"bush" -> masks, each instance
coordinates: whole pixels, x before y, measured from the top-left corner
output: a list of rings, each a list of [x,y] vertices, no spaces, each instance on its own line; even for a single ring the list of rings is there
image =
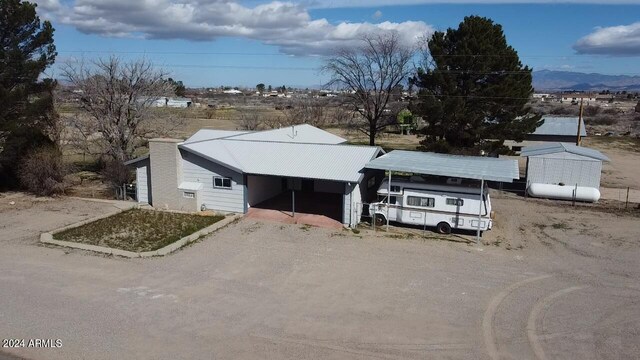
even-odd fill
[[[47,196],[64,193],[69,186],[68,182],[65,181],[65,176],[70,173],[70,168],[63,160],[62,155],[58,149],[51,147],[44,147],[35,150],[28,154],[23,160],[23,164],[19,170],[18,175],[21,185],[28,191],[40,196]]]
[[[585,119],[585,124],[590,125],[598,126],[599,125],[604,125],[608,126],[613,125],[617,122],[615,118],[608,116],[598,116],[598,117],[587,119]]]
[[[132,183],[133,179],[133,170],[125,165],[119,161],[111,160],[103,163],[102,169],[100,173],[103,177],[112,187],[116,188],[120,187],[124,184]]]
[[[601,110],[602,109],[598,106],[587,106],[585,107],[584,108],[584,115],[587,116],[594,116],[598,114]]]

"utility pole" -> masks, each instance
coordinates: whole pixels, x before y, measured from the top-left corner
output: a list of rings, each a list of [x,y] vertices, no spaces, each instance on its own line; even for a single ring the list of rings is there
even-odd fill
[[[584,97],[581,97],[580,106],[578,123],[577,132],[576,145],[579,146],[580,146],[581,142],[581,128],[583,116],[583,112],[584,108],[583,107],[583,103]]]

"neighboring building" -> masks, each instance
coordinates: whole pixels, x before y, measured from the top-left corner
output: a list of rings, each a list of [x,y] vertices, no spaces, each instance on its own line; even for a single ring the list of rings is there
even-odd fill
[[[533,96],[534,99],[538,99],[542,101],[546,101],[552,95],[545,93],[534,93]]]
[[[505,141],[505,145],[509,147],[516,152],[521,151],[523,147],[538,145],[548,142],[564,142],[575,143],[577,139],[579,117],[562,117],[544,116],[542,125],[537,128],[534,132],[526,136],[524,141],[520,142],[509,140]],[[580,123],[580,134],[581,138],[588,137],[583,119]]]
[[[587,105],[591,102],[595,102],[596,101],[596,97],[590,94],[576,93],[566,93],[560,95],[560,101],[563,103],[567,103],[576,104],[580,102],[581,100],[583,101],[585,105]]]
[[[243,93],[242,91],[235,89],[231,89],[229,90],[224,90],[223,92],[224,94],[237,95],[242,95]]]
[[[260,204],[275,203],[279,197],[295,196],[296,208],[309,208],[340,221],[344,224],[354,226],[359,221],[362,203],[371,187],[378,185],[384,174],[378,171],[363,172],[365,165],[383,151],[380,147],[344,145],[345,139],[309,125],[255,132],[214,130],[202,129],[185,141],[174,139],[153,139],[149,141],[149,155],[126,162],[136,168],[138,202],[148,203],[158,208],[188,211],[207,209],[225,212],[246,213],[250,208]]]
[[[531,134],[526,137],[526,140],[530,141],[565,142],[575,142],[578,134],[578,125],[580,120],[580,136],[585,138],[587,135],[584,120],[581,120],[577,117],[558,117],[544,116],[543,118],[544,122]]]
[[[158,107],[186,108],[192,106],[192,100],[188,98],[177,98],[161,97],[153,100],[153,106]]]
[[[608,157],[596,150],[565,143],[551,143],[524,148],[520,156],[527,157],[526,183],[529,194],[533,196],[563,199],[570,199],[575,196],[577,200],[590,201],[597,201],[600,196],[599,191],[603,161],[609,161]]]

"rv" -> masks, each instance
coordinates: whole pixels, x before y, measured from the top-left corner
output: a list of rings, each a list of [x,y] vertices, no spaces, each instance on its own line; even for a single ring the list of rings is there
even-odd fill
[[[369,205],[369,213],[373,218],[377,227],[385,224],[387,220],[404,224],[435,227],[437,232],[445,234],[450,233],[452,229],[473,230],[478,230],[478,223],[480,219],[480,231],[490,230],[492,226],[491,213],[491,204],[487,186],[485,186],[483,198],[480,200],[480,185],[476,182],[467,183],[460,179],[449,178],[444,181],[428,180],[419,176],[391,178],[390,194],[388,192],[389,186],[387,178],[382,182],[377,192],[378,201]]]

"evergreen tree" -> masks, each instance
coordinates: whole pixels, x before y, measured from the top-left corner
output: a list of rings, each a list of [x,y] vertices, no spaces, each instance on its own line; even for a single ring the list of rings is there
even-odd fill
[[[0,0],[0,105],[0,167],[0,186],[16,185],[17,166],[24,155],[40,146],[53,144],[50,132],[51,123],[57,118],[53,108],[53,90],[57,83],[49,79],[39,80],[40,75],[53,63],[57,54],[53,41],[54,29],[48,20],[41,23],[36,13],[36,5],[25,1],[15,0]]]
[[[419,88],[418,102],[412,106],[413,113],[423,118],[427,124],[424,130],[425,138],[421,143],[421,150],[444,152],[476,152],[481,149],[496,151],[508,139],[519,141],[541,124],[540,116],[532,114],[527,103],[533,92],[531,69],[521,63],[517,53],[507,42],[501,26],[486,18],[475,16],[465,18],[457,29],[449,29],[445,32],[436,32],[428,42],[428,52],[425,56],[425,66],[420,69],[411,82]]]

